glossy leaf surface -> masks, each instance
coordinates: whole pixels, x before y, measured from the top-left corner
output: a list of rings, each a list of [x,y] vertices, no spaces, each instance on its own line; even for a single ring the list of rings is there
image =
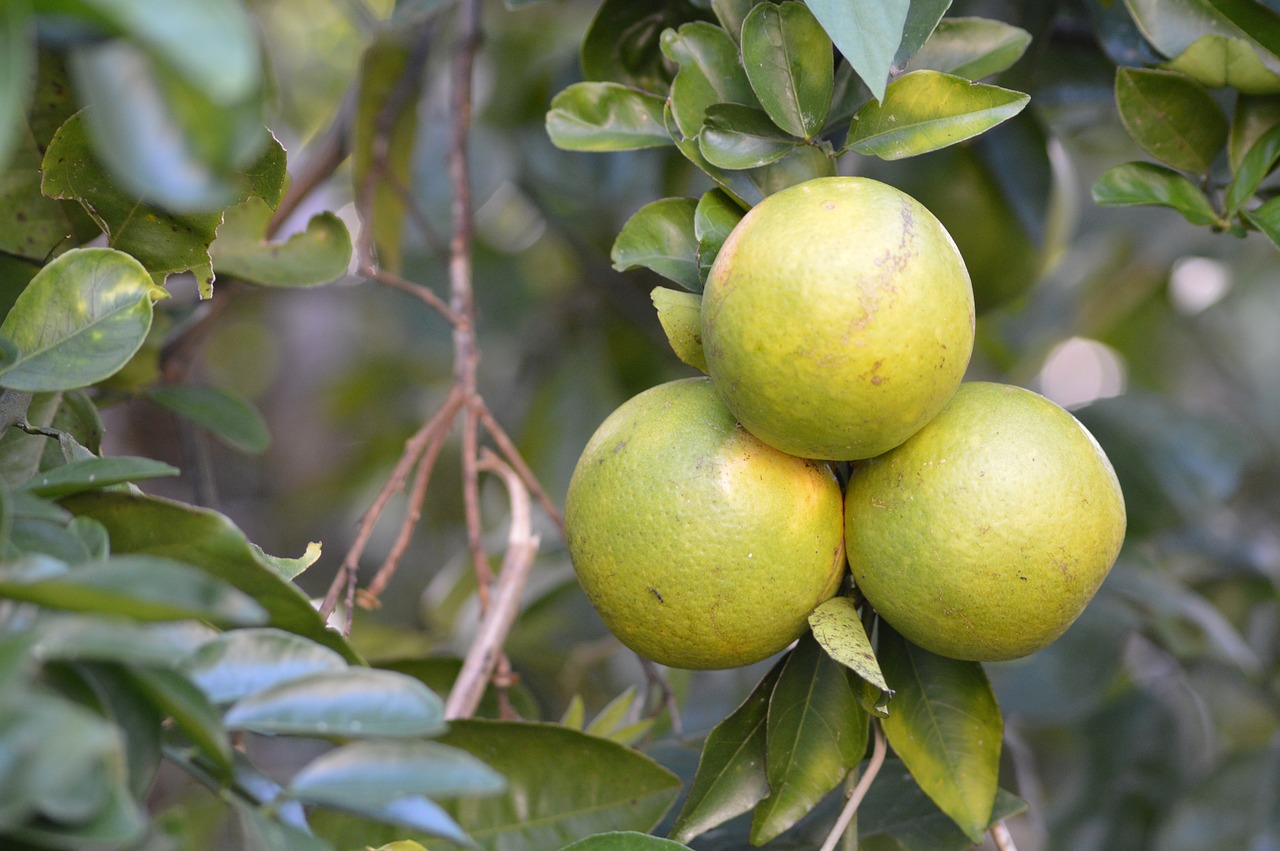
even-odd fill
[[[1227,121],[1220,107],[1203,85],[1180,73],[1169,71],[1121,68],[1116,73],[1116,97],[1121,119],[1132,138],[1153,157],[1177,169],[1197,174],[1206,174],[1227,139]]]
[[[765,3],[756,6],[747,17],[742,26],[742,62],[751,86],[765,111],[777,126],[794,136],[810,139],[823,128],[832,100],[834,78],[830,39],[805,4],[791,0],[780,5]]]
[[[708,109],[706,122],[699,137],[699,151],[712,165],[729,170],[750,169],[776,162],[794,150],[802,142],[778,128],[762,110],[734,104],[719,104]]]
[[[808,6],[841,52],[866,84],[877,101],[883,98],[894,57],[902,40],[911,0],[886,0],[874,3],[865,3],[858,0],[810,0]]]
[[[1166,167],[1146,162],[1132,162],[1110,168],[1095,181],[1092,188],[1092,197],[1097,204],[1112,206],[1152,205],[1169,207],[1178,211],[1193,225],[1210,225],[1216,223],[1219,217],[1202,190],[1182,174]]]
[[[196,652],[182,662],[183,671],[217,704],[230,703],[281,684],[320,673],[345,670],[347,664],[341,655],[330,649],[300,636],[278,629],[263,628],[237,630],[222,634],[201,646]]]
[[[563,149],[581,151],[611,151],[664,146],[672,143],[663,121],[663,98],[614,83],[583,82],[569,86],[553,98],[546,120],[546,129],[553,143]]]
[[[915,55],[907,66],[908,71],[928,69],[976,80],[1005,71],[1020,59],[1031,41],[1031,35],[1023,29],[997,20],[961,17],[943,19],[925,44]]]
[[[398,798],[417,795],[491,795],[505,788],[502,776],[473,756],[460,749],[428,741],[368,741],[341,746],[314,759],[293,776],[284,794],[308,804],[320,805],[376,807]]]
[[[635,213],[624,225],[613,244],[611,255],[614,268],[619,271],[643,267],[675,282],[691,292],[700,292],[702,288],[697,269],[697,244],[694,233],[694,214],[697,202],[686,198],[666,198],[647,204]]]
[[[681,132],[686,137],[697,136],[703,124],[708,107],[721,103],[733,103],[752,106],[759,105],[739,58],[738,46],[722,28],[707,23],[696,22],[662,33],[661,43],[663,54],[680,67],[671,85],[670,100],[672,113]]]

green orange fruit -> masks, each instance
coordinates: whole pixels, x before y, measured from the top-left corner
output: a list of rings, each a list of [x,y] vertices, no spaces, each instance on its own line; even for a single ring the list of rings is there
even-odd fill
[[[817,178],[770,195],[749,211],[727,238],[710,271],[702,301],[702,338],[708,371],[734,415],[759,439],[789,454],[818,459],[858,459],[876,456],[907,439],[943,407],[963,377],[974,345],[974,305],[970,281],[957,247],[937,219],[913,198],[885,184],[861,177]]]
[[[828,464],[789,456],[759,441],[739,425],[708,378],[692,378],[656,386],[627,401],[606,419],[586,445],[570,482],[565,509],[569,551],[581,585],[605,623],[624,644],[646,658],[670,666],[701,670],[747,665],[779,652],[804,632],[810,611],[835,593],[845,567],[841,488]]]
[[[856,588],[889,624],[913,643],[946,657],[980,661],[1018,658],[1045,647],[1065,631],[1092,598],[1117,557],[1125,535],[1126,517],[1123,496],[1109,460],[1088,431],[1069,412],[1031,391],[995,383],[965,383],[935,418],[898,448],[856,466],[846,489],[846,543]]]

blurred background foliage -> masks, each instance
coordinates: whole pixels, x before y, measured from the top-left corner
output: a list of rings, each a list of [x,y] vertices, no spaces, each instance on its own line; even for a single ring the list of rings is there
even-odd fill
[[[980,306],[978,345],[968,378],[1009,381],[1037,390],[1073,409],[1108,451],[1124,486],[1130,517],[1129,542],[1098,598],[1060,642],[1028,659],[987,666],[1007,721],[1002,783],[1031,803],[1010,825],[1020,849],[1261,849],[1280,844],[1280,278],[1275,248],[1257,233],[1243,239],[1193,226],[1171,209],[1097,207],[1088,189],[1108,167],[1145,156],[1118,120],[1114,83],[1116,65],[1159,61],[1116,1],[1012,2],[956,0],[948,14],[994,16],[1033,33],[1028,53],[998,81],[1033,96],[1023,116],[971,143],[895,164],[847,154],[840,171],[877,176],[916,195],[948,224],[971,266]],[[706,180],[672,149],[590,155],[554,149],[542,125],[550,96],[581,77],[577,47],[599,3],[591,0],[485,5],[471,146],[477,229],[475,272],[480,348],[480,389],[552,496],[561,503],[577,454],[599,422],[624,399],[656,383],[692,373],[670,353],[647,295],[661,280],[644,270],[618,274],[607,263],[614,236],[632,213],[655,197],[701,194]],[[297,553],[322,540],[326,555],[300,583],[321,595],[367,506],[411,435],[453,381],[448,325],[402,293],[349,276],[331,287],[301,290],[231,289],[193,367],[193,376],[254,401],[273,436],[266,452],[246,456],[140,398],[105,408],[107,454],[145,455],[174,463],[184,474],[146,489],[222,510],[267,552]],[[297,165],[344,108],[370,45],[442,3],[411,0],[253,0],[248,5],[263,46],[267,123]],[[455,447],[451,442],[434,476],[419,532],[380,609],[357,613],[352,639],[363,655],[447,687],[451,662],[465,649],[475,624]],[[577,588],[559,534],[541,517],[544,543],[508,652],[519,681],[517,708],[527,717],[557,720],[581,701],[588,720],[627,688],[646,686],[639,664],[608,635]],[[447,167],[450,18],[435,18],[416,114],[418,132],[406,162],[413,194],[429,221],[405,226],[400,249],[403,276],[442,288],[441,244],[449,233]],[[640,745],[688,779],[701,736],[739,703],[765,668],[722,672],[668,672],[682,709],[683,741],[660,719]],[[335,210],[355,233],[349,162],[283,225],[287,234],[321,210]],[[192,308],[196,285],[174,278],[172,303],[159,304],[154,343]],[[483,493],[496,550],[504,536],[505,497],[496,487]],[[383,524],[365,556],[371,570],[390,548],[395,524]],[[713,831],[694,847],[720,848]]]

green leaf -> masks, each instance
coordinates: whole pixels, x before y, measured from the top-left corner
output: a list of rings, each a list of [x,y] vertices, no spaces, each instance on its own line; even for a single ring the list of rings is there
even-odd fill
[[[1092,185],[1092,196],[1095,203],[1107,206],[1154,205],[1174,208],[1194,225],[1215,225],[1220,219],[1202,190],[1182,174],[1163,166],[1145,162],[1132,162],[1109,168]]]
[[[136,799],[143,800],[152,787],[162,759],[162,728],[164,717],[139,691],[122,668],[116,664],[76,664],[71,668],[93,697],[101,714],[119,728],[127,762],[127,775],[130,791]]]
[[[892,713],[881,722],[889,742],[926,794],[950,817],[973,842],[980,842],[992,816],[997,787],[1003,725],[998,705],[980,663],[951,660],[915,647],[882,624],[880,635],[880,661],[887,681],[895,691]]]
[[[253,284],[278,287],[306,287],[329,283],[346,274],[352,253],[351,239],[344,223],[334,213],[324,212],[312,216],[305,229],[291,235],[282,243],[268,241],[265,234],[274,211],[261,199],[253,198],[226,210],[223,223],[209,249],[215,273],[236,278]]]
[[[663,122],[664,98],[614,83],[598,82],[584,82],[571,85],[553,98],[546,120],[546,130],[554,145],[563,149],[581,151],[614,151],[666,146],[672,142]]]
[[[1129,134],[1148,154],[1177,169],[1198,174],[1207,174],[1216,156],[1226,143],[1228,125],[1221,108],[1203,85],[1178,72],[1147,69],[1119,68],[1116,74],[1116,99],[1122,122]]]
[[[674,841],[632,831],[597,834],[567,845],[560,851],[672,851],[672,849],[687,849],[687,846]]]
[[[36,58],[34,20],[27,0],[14,0],[0,7],[0,173],[4,172],[11,154],[23,129],[26,108],[36,70]]]
[[[1255,34],[1253,26],[1243,29],[1232,20],[1232,16],[1222,12],[1223,7],[1230,5],[1214,0],[1125,0],[1125,4],[1142,35],[1163,54],[1168,57],[1178,56],[1204,35],[1216,34],[1234,38],[1253,38]],[[1274,54],[1280,46],[1273,46],[1268,52]],[[1269,28],[1264,24],[1258,31],[1264,31]],[[1260,9],[1261,5],[1249,3]]]
[[[189,270],[196,276],[203,295],[211,293],[213,274],[208,248],[222,219],[221,210],[181,214],[170,212],[122,188],[100,163],[92,150],[82,111],[69,119],[56,133],[44,157],[42,191],[50,197],[77,201],[108,235],[110,245],[135,257],[157,278]],[[243,176],[240,197],[229,199],[234,203],[252,194],[274,203],[284,179],[285,155],[282,147],[271,138],[268,146],[260,160]]]
[[[757,106],[758,102],[739,57],[738,47],[722,28],[703,22],[695,22],[662,33],[661,44],[663,54],[680,67],[671,85],[670,96],[671,110],[684,137],[695,137],[702,127],[707,109],[714,104],[729,103]]]
[[[755,6],[764,0],[711,0],[710,5],[718,21],[736,42],[740,42],[742,27],[745,19]]]
[[[794,185],[820,177],[827,177],[836,175],[836,163],[827,146],[801,144],[795,147],[781,159],[766,165],[752,169],[747,174],[753,185],[757,187],[758,193],[766,197]]]
[[[62,610],[124,616],[138,621],[162,621],[198,619],[226,626],[252,626],[265,620],[266,613],[255,601],[238,591],[180,562],[144,556],[117,556],[104,561],[86,563],[70,568],[46,558],[10,562],[0,568],[0,595]]]
[[[698,137],[686,138],[674,124],[669,102],[665,109],[666,126],[671,140],[683,156],[706,174],[728,195],[743,207],[746,208],[763,199],[764,195],[747,172],[723,170],[708,162],[701,152]]]
[[[697,253],[699,281],[704,284],[716,257],[727,238],[744,214],[743,208],[723,190],[715,189],[704,193],[697,203],[694,218],[694,235],[698,242]]]
[[[130,847],[141,841],[147,829],[147,820],[123,779],[104,778],[102,788],[106,794],[106,801],[87,818],[70,823],[59,823],[47,820],[34,820],[13,828],[6,834],[6,838],[22,843],[30,843],[39,848],[60,848],[65,849]],[[85,794],[85,784],[100,780],[96,776],[78,778],[83,782],[72,794]],[[19,849],[31,847],[20,843]]]
[[[404,827],[431,837],[439,837],[462,846],[472,846],[470,838],[440,805],[422,796],[406,796],[379,803],[356,801],[331,802],[325,805],[329,809],[351,813],[389,825],[397,826],[396,831],[402,835]],[[424,848],[416,842],[402,840],[381,847],[408,851]]]
[[[25,391],[54,391],[86,386],[109,376],[126,364],[145,339],[152,319],[151,280],[141,265],[129,255],[111,249],[93,248],[70,251],[45,266],[20,296],[0,327],[0,338],[6,345],[0,372],[0,385]]]
[[[102,440],[105,429],[101,416],[96,405],[86,392],[73,390],[62,393],[60,402],[49,425],[67,434],[92,454],[100,455]]]
[[[666,96],[672,79],[660,49],[660,34],[669,29],[675,29],[688,22],[707,18],[704,10],[689,2],[637,3],[632,0],[606,0],[599,7],[582,40],[580,54],[583,75],[587,81],[610,81]]]
[[[303,555],[295,558],[273,556],[266,553],[256,544],[249,544],[257,557],[271,567],[284,579],[291,580],[302,574],[318,560],[322,553],[322,545],[318,542],[309,542]]]
[[[844,668],[829,657],[809,634],[802,637],[786,661],[770,699],[766,728],[766,768],[771,794],[755,808],[751,830],[752,844],[764,844],[798,822],[861,761],[867,746],[869,720],[852,691]]]
[[[618,234],[611,251],[612,268],[621,271],[643,267],[675,282],[691,292],[700,292],[702,288],[697,269],[697,244],[694,234],[694,217],[696,202],[686,198],[665,198],[645,205],[629,219]]]
[[[143,457],[116,457],[102,458],[95,457],[72,461],[53,468],[32,478],[23,488],[38,496],[50,498],[57,498],[125,483],[178,475],[180,471],[166,463]]]
[[[1184,51],[1162,67],[1182,73],[1211,88],[1231,87],[1244,94],[1262,95],[1280,93],[1280,77],[1266,66],[1259,56],[1255,44],[1245,38],[1234,38],[1217,34],[1202,36]]]
[[[256,87],[232,104],[215,101],[204,87],[176,74],[135,43],[117,39],[80,43],[68,52],[68,65],[77,95],[86,108],[82,115],[98,161],[127,194],[168,210],[190,214],[212,213],[238,200],[241,190],[239,173],[250,166],[271,144],[270,134],[264,132],[262,92]]]
[[[901,159],[939,149],[978,135],[1021,112],[1029,100],[1029,95],[995,86],[971,82],[963,78],[934,71],[916,71],[899,78],[890,84],[881,103],[868,102],[854,115],[845,148],[864,155],[874,155],[887,160]]]
[[[1208,0],[1208,3],[1216,13],[1257,41],[1270,56],[1273,62],[1280,57],[1280,13],[1264,3],[1252,2],[1248,0]]]
[[[895,55],[902,40],[910,6],[910,0],[885,0],[881,2],[867,3],[856,0],[809,0],[808,6],[829,35],[836,46],[866,84],[877,101],[884,98],[887,81]]]
[[[139,553],[167,557],[186,562],[230,583],[258,601],[270,613],[270,624],[316,641],[337,651],[354,662],[359,659],[341,634],[328,628],[302,590],[282,577],[274,565],[264,559],[227,517],[212,511],[162,499],[122,493],[98,492],[70,497],[63,504],[74,513],[95,518],[109,530],[114,553]]]
[[[824,602],[811,613],[808,620],[815,639],[831,658],[850,669],[864,681],[878,689],[881,695],[867,709],[881,718],[888,714],[885,707],[894,692],[886,683],[854,601],[850,597],[838,596]]]
[[[227,728],[266,734],[302,735],[351,738],[432,736],[445,730],[443,704],[439,697],[415,679],[395,672],[363,668],[321,671],[275,684],[240,699],[225,714]]]
[[[364,221],[363,227],[371,228],[379,264],[389,271],[400,272],[404,221],[407,212],[403,193],[411,187],[413,154],[418,134],[418,111],[416,107],[422,82],[421,60],[408,36],[417,30],[389,28],[380,31],[361,56],[359,74],[359,92],[352,134],[352,176],[354,197],[361,202],[361,214],[372,219]],[[373,180],[371,210],[363,210],[367,183]],[[395,111],[390,117],[383,115],[389,103]],[[383,153],[381,162],[375,162],[375,150]],[[418,68],[409,68],[409,62],[419,62]]]
[[[482,848],[560,847],[566,840],[610,831],[651,830],[674,800],[679,788],[678,778],[642,754],[614,742],[555,725],[472,720],[455,720],[440,741],[470,752],[507,779],[507,789],[503,794],[484,798],[462,798],[446,807]]]
[[[869,845],[874,838],[890,837],[899,851],[967,851],[973,847],[973,842],[923,792],[900,761],[888,760],[860,805],[857,823],[859,838]],[[999,821],[1021,813],[1028,807],[1025,801],[1001,789],[997,794],[991,818],[987,828]]]
[[[629,718],[633,717],[633,711],[643,710],[644,695],[639,698],[640,706],[636,706],[637,691],[634,686],[630,686],[607,704],[584,729],[588,734],[601,737],[614,738],[611,734],[628,725]]]
[[[766,770],[766,721],[769,702],[785,662],[778,662],[762,679],[743,702],[707,735],[697,769],[684,804],[670,834],[676,840],[686,842],[727,821],[752,809],[769,794],[770,788]]]
[[[908,63],[934,33],[946,12],[951,5],[952,0],[912,0],[903,29],[902,39],[895,54],[891,70],[895,72],[906,67]]]
[[[1031,34],[1018,27],[996,20],[967,17],[945,18],[939,22],[935,31],[906,67],[907,71],[927,69],[957,75],[973,81],[1005,71],[1020,59],[1031,41]]]
[[[128,674],[142,693],[192,741],[212,764],[225,773],[230,773],[232,765],[232,748],[220,715],[201,690],[183,675],[175,671],[149,667],[133,667]]]
[[[369,741],[341,746],[314,759],[293,776],[284,793],[290,798],[310,805],[376,807],[395,799],[415,795],[436,796],[488,796],[502,791],[505,784],[501,775],[466,751],[435,742],[419,741]]]
[[[781,159],[803,142],[778,128],[763,110],[735,104],[717,104],[707,109],[706,122],[698,138],[700,152],[713,166],[729,170],[748,169],[769,164]]]
[[[291,851],[332,851],[332,845],[290,824],[282,823],[262,808],[248,804],[240,796],[230,795],[230,800],[236,815],[241,834],[245,837],[252,851],[275,851],[282,848]]]
[[[751,86],[768,115],[776,125],[792,135],[809,140],[822,129],[830,109],[834,83],[831,41],[804,3],[789,0],[779,5],[763,3],[755,7],[745,20],[742,30],[742,62]]]
[[[265,421],[250,401],[239,395],[224,389],[206,385],[162,385],[150,389],[145,393],[148,399],[177,413],[205,429],[231,447],[248,454],[260,454],[270,447],[270,436]]]
[[[1238,171],[1246,153],[1261,136],[1273,127],[1280,124],[1280,96],[1253,96],[1243,95],[1238,98],[1233,111],[1228,143],[1228,157],[1231,170],[1233,174]]]
[[[227,704],[285,683],[324,672],[344,671],[347,666],[342,656],[330,649],[298,635],[272,628],[237,630],[225,633],[206,643],[180,664],[188,677],[199,686],[214,704]]]
[[[1280,198],[1273,198],[1266,202],[1256,209],[1242,213],[1244,218],[1266,236],[1276,247],[1280,249]]]
[[[651,298],[657,311],[660,323],[675,354],[684,363],[706,373],[707,369],[701,334],[701,297],[693,293],[682,292],[663,287],[656,287],[651,293]]]
[[[1228,187],[1225,197],[1225,214],[1228,219],[1234,217],[1253,196],[1262,182],[1275,168],[1280,158],[1280,125],[1277,125],[1257,139],[1247,152]]]

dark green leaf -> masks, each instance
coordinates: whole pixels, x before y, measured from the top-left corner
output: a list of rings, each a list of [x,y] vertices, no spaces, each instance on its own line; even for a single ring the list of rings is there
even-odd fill
[[[672,851],[672,849],[688,849],[685,845],[669,840],[633,831],[602,833],[566,845],[561,851],[665,851]]]
[[[974,844],[922,791],[901,762],[891,759],[884,765],[859,809],[858,828],[859,837],[865,841],[881,837],[891,837],[900,851],[968,851]],[[1024,811],[1027,806],[1025,801],[1003,790],[998,790],[989,825]]]
[[[265,421],[250,401],[239,395],[223,389],[207,385],[164,385],[149,389],[146,394],[150,400],[175,412],[204,428],[230,446],[248,454],[261,454],[270,446],[270,436]]]
[[[140,347],[150,327],[152,315],[151,281],[146,271],[134,258],[113,249],[95,248],[70,251],[45,266],[18,299],[0,327],[0,338],[8,344],[0,374],[0,385],[26,391],[53,391],[82,387],[106,378],[121,368]]]
[[[1226,142],[1228,125],[1222,110],[1204,86],[1187,76],[1176,72],[1146,69],[1119,68],[1116,75],[1116,99],[1122,121],[1131,137],[1150,155],[1177,169],[1198,174],[1207,174],[1213,161]]]
[[[911,0],[885,0],[875,3],[866,3],[855,0],[809,0],[809,7],[842,54],[866,84],[877,101],[883,99],[888,78],[896,52],[902,41]]]
[[[182,664],[183,670],[206,694],[212,702],[221,704],[230,703],[280,684],[319,673],[345,670],[346,663],[342,656],[330,649],[300,636],[279,629],[263,628],[238,630],[223,634],[202,646]]]
[[[855,603],[850,597],[839,596],[831,599],[818,606],[809,616],[809,623],[816,640],[831,658],[850,669],[862,679],[879,690],[880,694],[871,707],[863,706],[870,711],[878,708],[875,714],[883,717],[886,713],[883,707],[893,693],[885,681]]]
[[[810,139],[822,129],[830,109],[834,83],[831,41],[807,7],[801,3],[791,0],[776,6],[771,3],[760,4],[747,16],[742,29],[742,63],[758,100],[775,124],[792,135]]]
[[[139,553],[167,557],[188,563],[230,583],[258,601],[270,614],[271,624],[314,640],[336,650],[353,661],[357,661],[354,651],[341,635],[327,627],[301,589],[281,576],[277,568],[247,541],[243,533],[219,513],[157,498],[117,493],[98,492],[70,497],[64,504],[76,514],[90,516],[104,524],[109,531],[114,553]]]
[[[804,635],[787,659],[770,699],[766,728],[766,766],[771,794],[755,808],[751,831],[752,844],[764,844],[792,826],[843,780],[850,770],[861,761],[867,746],[869,719],[854,695],[844,668],[829,657],[809,634]]]
[[[1227,189],[1225,200],[1225,213],[1227,218],[1231,218],[1241,211],[1257,190],[1261,183],[1275,168],[1280,158],[1280,124],[1262,135],[1248,150]]]
[[[732,170],[755,168],[775,162],[788,154],[803,142],[779,129],[761,109],[734,104],[717,104],[707,109],[706,122],[699,137],[699,151],[715,167]]]
[[[1238,98],[1233,111],[1228,143],[1228,157],[1232,173],[1238,171],[1245,155],[1258,139],[1271,128],[1280,124],[1280,96],[1251,96],[1243,95]]]
[[[1266,202],[1256,209],[1242,213],[1246,220],[1266,236],[1276,247],[1280,249],[1280,198],[1273,198]]]
[[[27,104],[36,70],[36,59],[34,21],[27,0],[13,0],[0,8],[0,174],[7,168],[10,154],[24,130],[24,121]]]
[[[416,795],[437,796],[488,796],[502,791],[505,784],[501,775],[466,751],[434,742],[418,741],[372,741],[343,745],[316,758],[294,775],[284,792],[288,797],[312,805],[377,807],[397,798]]]
[[[711,7],[721,25],[737,43],[740,39],[744,20],[754,7],[764,0],[711,0]]]
[[[224,772],[230,773],[232,762],[232,747],[218,712],[202,691],[183,675],[175,671],[149,667],[134,667],[128,673],[139,689],[161,713],[171,718],[178,729],[182,731],[211,763]]]
[[[1206,0],[1212,10],[1258,42],[1270,56],[1272,63],[1280,58],[1280,14],[1272,6],[1251,0]]]
[[[651,293],[651,298],[657,311],[660,323],[674,352],[682,362],[705,373],[707,369],[701,336],[701,297],[693,293],[682,292],[663,287],[657,287]]]
[[[104,426],[97,407],[91,398],[84,391],[75,390],[64,392],[50,424],[54,428],[66,433],[91,453],[100,456]]]
[[[1156,205],[1175,209],[1194,225],[1212,225],[1218,222],[1219,217],[1202,190],[1182,174],[1154,163],[1132,162],[1109,168],[1092,185],[1092,196],[1095,203],[1110,206]]]
[[[678,28],[685,23],[706,18],[706,12],[690,2],[635,3],[631,0],[606,0],[597,11],[582,41],[580,55],[583,74],[588,81],[614,82],[665,95],[672,78],[660,50],[660,36],[665,30]]]
[[[912,0],[903,29],[903,35],[894,57],[892,68],[895,72],[906,67],[912,58],[930,38],[953,0]]]
[[[411,186],[413,153],[418,133],[418,111],[415,107],[422,83],[422,59],[407,36],[417,30],[392,28],[380,31],[361,57],[359,76],[359,95],[352,135],[352,176],[354,197],[364,203],[368,181],[374,180],[371,210],[359,210],[366,219],[362,225],[372,229],[379,265],[393,272],[399,272],[406,205],[402,192]],[[399,106],[389,122],[383,114],[389,103]],[[381,151],[382,162],[375,162],[375,150]]]
[[[215,274],[228,276],[259,285],[281,287],[305,287],[328,283],[346,274],[352,252],[351,239],[343,222],[334,213],[324,212],[312,216],[305,229],[290,235],[283,243],[268,241],[264,235],[273,212],[262,199],[253,198],[228,209],[210,249]]]
[[[647,268],[679,284],[691,292],[700,292],[702,288],[697,269],[697,243],[694,233],[694,216],[696,201],[685,198],[666,198],[646,204],[628,220],[619,233],[612,247],[611,257],[615,270],[623,271],[640,267]]]
[[[757,106],[757,100],[739,57],[738,47],[722,28],[703,22],[695,22],[662,33],[661,44],[663,53],[680,68],[672,83],[670,93],[671,110],[684,137],[695,137],[702,127],[708,107],[721,102]]]
[[[698,242],[697,252],[699,280],[704,284],[715,259],[728,236],[744,215],[744,209],[723,190],[716,189],[704,193],[697,203],[694,218],[694,235]]]
[[[255,601],[233,588],[180,562],[145,556],[117,556],[105,561],[84,563],[73,568],[59,567],[46,559],[11,562],[0,570],[0,595],[58,609],[127,616],[133,620],[158,621],[197,619],[228,626],[249,626],[262,622],[267,615]]]
[[[613,83],[585,82],[571,85],[553,98],[546,120],[546,129],[554,145],[567,150],[590,151],[611,151],[666,146],[672,142],[663,121],[664,98]]]
[[[439,740],[472,753],[507,779],[506,793],[484,798],[463,798],[449,804],[447,809],[483,848],[558,847],[568,840],[608,831],[651,830],[674,799],[680,786],[677,778],[645,756],[619,744],[555,725],[471,720],[451,722],[451,729]]]
[[[1198,39],[1184,51],[1162,67],[1182,73],[1211,88],[1230,87],[1246,94],[1260,95],[1280,93],[1280,77],[1265,65],[1259,56],[1257,46],[1248,39],[1212,34]]]
[[[765,767],[766,723],[769,702],[784,664],[780,662],[769,671],[738,708],[716,726],[706,737],[698,767],[685,802],[671,832],[673,839],[687,841],[751,809],[768,796],[770,789]]]
[[[280,682],[242,698],[227,711],[224,721],[229,728],[267,734],[304,735],[347,738],[432,736],[444,730],[443,704],[440,698],[415,679],[394,672],[363,668],[350,668],[344,670],[322,671]]]
[[[1232,23],[1229,18],[1218,13],[1209,0],[1125,0],[1125,4],[1142,34],[1164,56],[1173,57],[1182,53],[1193,43],[1206,35],[1217,34],[1232,37],[1241,37],[1249,35]]]
[[[91,661],[114,662],[153,666],[172,666],[178,662],[173,647],[169,645],[164,632],[155,626],[139,624],[117,619],[64,615],[51,615],[40,620],[37,640],[32,649],[33,656],[44,661]]]
[[[176,74],[133,43],[121,39],[80,44],[69,52],[69,67],[78,96],[87,109],[82,114],[97,159],[125,193],[165,209],[190,214],[213,213],[238,200],[241,190],[238,174],[262,154],[272,140],[263,128],[262,93],[255,87],[236,102],[219,103],[202,86]]]
[[[860,154],[895,160],[939,149],[980,134],[1021,112],[1030,99],[1028,95],[999,87],[971,82],[963,78],[934,71],[916,71],[899,78],[889,85],[881,102],[867,102],[852,119],[846,147]]]
[[[332,802],[325,804],[327,808],[350,813],[400,828],[400,833],[406,828],[433,837],[440,837],[462,846],[471,846],[470,838],[440,805],[422,796],[405,796],[379,803],[355,800],[340,803]],[[382,846],[387,851],[413,851],[424,847],[407,839]]]
[[[760,194],[766,197],[789,187],[815,178],[834,176],[836,172],[836,163],[826,146],[802,145],[795,147],[781,159],[766,165],[752,169],[747,173],[749,178]]]
[[[125,672],[117,665],[77,664],[73,668],[76,675],[92,693],[101,713],[119,728],[127,762],[127,775],[130,790],[136,799],[143,800],[151,788],[162,758],[161,740],[164,717],[136,688]]]
[[[927,69],[953,74],[972,80],[977,80],[1006,70],[1019,60],[1031,41],[1031,35],[1023,29],[1000,21],[980,18],[947,18],[939,22],[933,34],[907,66],[908,71]]]
[[[123,779],[109,779],[101,787],[107,794],[106,802],[87,819],[67,824],[59,824],[48,821],[33,821],[11,830],[6,837],[21,843],[29,842],[40,848],[54,848],[71,849],[108,847],[116,848],[132,846],[143,838],[147,828],[146,819]],[[88,792],[83,786],[72,791],[72,795]],[[94,776],[86,779],[94,783],[101,778]]]
[[[178,475],[180,471],[166,463],[143,457],[119,457],[99,458],[95,457],[72,461],[35,476],[23,487],[36,495],[48,498],[59,498],[77,493],[105,488],[124,483]]]
[[[670,138],[682,155],[706,174],[727,194],[744,208],[759,202],[764,196],[751,178],[749,173],[720,169],[708,162],[701,152],[698,138],[685,138],[675,126],[669,103],[665,107],[665,119]]]
[[[302,828],[287,824],[273,818],[262,808],[245,803],[240,797],[232,795],[230,799],[236,813],[241,833],[245,836],[251,851],[276,851],[283,848],[292,851],[333,851],[330,844],[307,833]]]
[[[880,661],[887,682],[896,691],[890,715],[881,721],[889,742],[925,793],[950,817],[973,842],[980,842],[992,816],[997,787],[1003,725],[998,705],[980,663],[953,660],[923,651],[882,624],[880,634]]]

